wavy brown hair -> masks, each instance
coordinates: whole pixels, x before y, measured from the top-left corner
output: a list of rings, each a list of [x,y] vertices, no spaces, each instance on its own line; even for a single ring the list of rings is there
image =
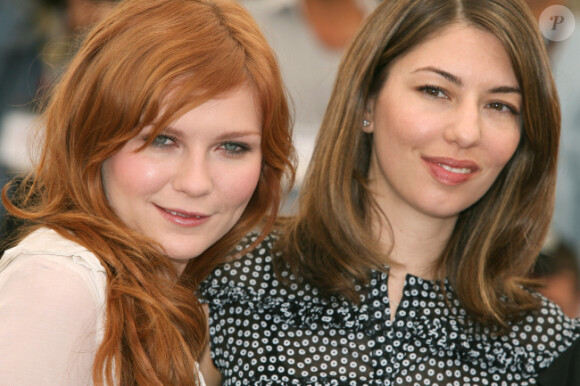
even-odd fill
[[[11,199],[7,196],[9,186],[3,190],[3,201],[10,214],[33,224],[21,236],[40,226],[52,228],[61,235],[86,247],[98,257],[107,272],[106,321],[103,341],[97,352],[93,369],[94,384],[145,385],[195,385],[197,380],[195,365],[206,339],[206,320],[194,291],[199,280],[232,249],[239,240],[265,218],[264,233],[271,227],[280,204],[282,180],[286,174],[293,179],[293,166],[289,111],[278,67],[273,52],[247,12],[233,1],[191,0],[125,0],[90,32],[50,97],[43,118],[42,151],[37,165]],[[250,84],[254,89],[262,119],[262,171],[257,187],[245,211],[233,229],[200,256],[192,260],[179,280],[172,265],[153,241],[133,231],[120,221],[107,202],[101,179],[101,165],[147,125],[154,125],[153,138],[168,124],[184,113],[243,84]]]
[[[280,243],[285,261],[299,274],[329,293],[338,293],[354,301],[359,299],[354,284],[367,282],[370,269],[381,269],[389,254],[381,249],[371,230],[370,218],[380,212],[367,183],[372,137],[360,129],[369,103],[379,92],[387,76],[390,62],[452,23],[463,22],[489,32],[499,39],[509,56],[523,95],[521,140],[515,153],[489,190],[480,200],[460,214],[447,246],[440,257],[439,277],[450,279],[462,304],[472,317],[485,325],[501,327],[523,311],[537,306],[537,301],[521,287],[543,243],[552,216],[560,120],[559,105],[544,45],[535,21],[524,2],[519,0],[391,0],[382,2],[366,22],[344,56],[330,101],[317,140],[311,164],[301,191],[299,214],[288,223]]]

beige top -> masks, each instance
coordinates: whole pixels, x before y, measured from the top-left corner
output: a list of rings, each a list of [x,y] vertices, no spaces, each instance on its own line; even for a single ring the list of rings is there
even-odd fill
[[[0,260],[0,385],[63,385],[92,385],[91,375],[94,356],[102,340],[105,317],[105,302],[106,272],[97,257],[85,248],[61,236],[53,230],[43,228],[32,233],[14,248],[7,250]]]

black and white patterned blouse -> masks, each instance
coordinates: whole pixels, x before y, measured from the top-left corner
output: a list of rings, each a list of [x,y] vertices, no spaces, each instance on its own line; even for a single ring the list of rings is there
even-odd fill
[[[451,305],[447,305],[440,290],[435,283],[411,275],[407,276],[402,300],[397,310],[395,319],[391,322],[386,272],[373,272],[369,287],[361,290],[361,304],[355,305],[339,298],[322,298],[311,285],[298,285],[289,272],[282,272],[283,277],[291,278],[289,284],[282,284],[274,275],[271,248],[276,236],[270,235],[260,246],[240,259],[217,268],[201,286],[201,295],[210,306],[211,357],[223,376],[224,385],[534,385],[539,371],[545,368],[580,336],[580,321],[567,318],[555,305],[544,299],[542,308],[512,326],[509,334],[495,338],[485,330],[475,333],[472,325],[464,324],[465,314],[447,282],[446,293]]]

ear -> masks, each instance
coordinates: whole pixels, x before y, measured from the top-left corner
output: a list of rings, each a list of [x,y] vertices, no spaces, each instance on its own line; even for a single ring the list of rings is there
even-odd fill
[[[374,130],[374,119],[373,121],[374,113],[374,98],[367,103],[367,106],[364,114],[363,116],[363,120],[361,123],[363,132],[368,133],[372,133]]]
[[[368,133],[372,133],[373,131],[373,124],[370,120],[366,119],[364,119],[362,123],[362,128],[363,132]]]

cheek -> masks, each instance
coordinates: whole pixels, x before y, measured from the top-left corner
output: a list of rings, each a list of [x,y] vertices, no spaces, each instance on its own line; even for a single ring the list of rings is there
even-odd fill
[[[133,197],[144,195],[153,192],[162,184],[163,174],[162,170],[157,163],[149,162],[143,158],[141,153],[130,153],[120,152],[115,155],[106,161],[103,166],[103,180],[108,200],[113,204],[121,200],[129,200]]]
[[[489,141],[489,147],[490,151],[489,153],[491,162],[495,163],[497,168],[502,169],[507,164],[514,154],[519,144],[521,136],[519,131],[515,131],[507,135],[497,135]]]
[[[255,191],[261,172],[261,162],[253,162],[243,167],[237,168],[226,173],[222,173],[220,177],[220,182],[221,190],[225,199],[229,201],[223,204],[233,207],[245,206]]]
[[[374,149],[379,159],[385,162],[394,162],[398,164],[402,160],[413,156],[413,150],[427,146],[433,139],[433,123],[411,117],[407,115],[396,116],[384,122],[381,126],[376,128],[373,141],[374,143]]]
[[[433,116],[420,111],[414,105],[394,100],[386,99],[376,106],[378,109],[375,116],[376,121],[375,134],[375,138],[384,145],[395,144],[414,147],[426,142],[430,140],[432,136],[437,134],[437,120]]]

